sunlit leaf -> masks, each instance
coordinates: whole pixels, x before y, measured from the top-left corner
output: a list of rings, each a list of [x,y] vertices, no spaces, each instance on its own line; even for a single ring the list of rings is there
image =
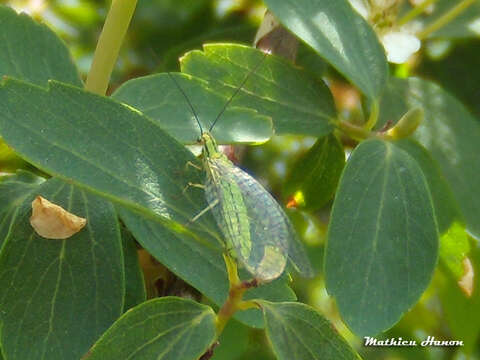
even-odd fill
[[[250,71],[249,79],[240,90],[232,102],[232,106],[239,106],[254,109],[260,114],[271,117],[276,134],[294,133],[321,136],[331,132],[336,118],[336,111],[332,96],[327,86],[321,81],[312,77],[310,73],[296,67],[282,58],[274,56],[265,56],[261,51],[244,46],[236,45],[209,44],[203,46],[203,52],[197,50],[187,53],[181,60],[182,72],[187,73],[206,80],[209,87],[219,94],[223,94],[225,102],[239,87]]]
[[[172,222],[185,224],[207,205],[201,191],[182,192],[189,181],[196,183],[202,182],[201,171],[184,168],[188,161],[195,162],[193,154],[167,134],[155,123],[137,112],[107,98],[98,96],[68,85],[52,82],[48,90],[15,80],[8,80],[0,89],[0,134],[16,151],[30,162],[49,173],[65,178],[108,198],[172,226]],[[207,214],[192,225],[215,234],[215,221]]]
[[[360,89],[364,94],[373,99],[378,98],[387,80],[388,72],[387,62],[383,48],[373,30],[361,16],[353,10],[348,0],[320,0],[308,1],[280,0],[266,0],[265,2],[269,10],[273,12],[282,24],[315,50],[328,62]]]
[[[45,25],[34,22],[30,17],[25,14],[18,15],[13,9],[0,5],[0,23],[2,36],[0,43],[0,78],[6,75],[34,83],[45,87],[48,79],[54,79],[81,87],[82,83],[80,79],[75,66],[67,48],[57,35]]]
[[[121,86],[112,96],[116,99],[132,106],[141,111],[159,124],[163,129],[180,142],[187,143],[194,143],[199,139],[200,130],[188,102],[190,102],[198,117],[204,130],[208,130],[225,104],[225,98],[209,89],[206,82],[194,77],[183,74],[174,73],[172,74],[161,74],[144,77],[128,81]],[[212,132],[218,142],[223,143],[245,142],[258,143],[267,141],[273,134],[272,124],[269,118],[260,114],[253,110],[244,108],[236,108],[230,106],[222,115]],[[180,88],[177,88],[176,82]]]

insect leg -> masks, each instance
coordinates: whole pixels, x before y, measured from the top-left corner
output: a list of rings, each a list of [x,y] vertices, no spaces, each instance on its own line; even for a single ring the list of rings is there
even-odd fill
[[[203,170],[201,166],[197,165],[190,161],[187,161],[186,165],[185,166],[187,170],[189,166],[194,168],[198,170]]]
[[[193,218],[189,221],[191,222],[194,222],[204,214],[210,210],[219,203],[219,199],[215,200],[211,203],[204,209]]]
[[[190,187],[194,187],[198,188],[205,189],[205,185],[196,183],[193,183],[189,182],[184,188],[182,191],[182,193],[185,193]]]

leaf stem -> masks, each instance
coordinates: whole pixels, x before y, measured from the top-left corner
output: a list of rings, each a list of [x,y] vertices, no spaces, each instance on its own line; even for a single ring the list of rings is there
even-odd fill
[[[412,20],[416,17],[423,13],[426,8],[437,1],[439,0],[424,0],[420,5],[416,6],[410,11],[397,21],[398,26],[401,26],[407,23]]]
[[[117,60],[121,45],[125,36],[136,6],[137,0],[113,0],[97,44],[92,64],[86,80],[85,88],[90,91],[101,95],[105,95],[113,68]]]
[[[415,35],[421,40],[422,40],[432,33],[436,31],[450,22],[464,11],[477,0],[463,0],[444,14],[431,24]]]

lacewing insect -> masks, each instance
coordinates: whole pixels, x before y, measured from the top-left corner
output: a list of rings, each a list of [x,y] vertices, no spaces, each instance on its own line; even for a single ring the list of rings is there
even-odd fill
[[[193,106],[183,90],[173,77],[169,74],[175,84],[184,97],[198,125],[200,132],[200,137],[198,141],[202,146],[202,153],[203,167],[206,173],[204,188],[208,206],[191,220],[194,221],[206,212],[211,211],[224,237],[225,244],[231,255],[235,258],[258,280],[262,282],[267,282],[279,277],[285,269],[289,255],[289,243],[293,244],[296,234],[287,216],[281,207],[265,188],[251,176],[236,166],[220,151],[214,138],[211,133],[214,127],[232,100],[244,85],[250,76],[260,65],[268,54],[266,53],[262,59],[246,76],[243,81],[226,103],[207,131],[203,129]],[[293,252],[299,252],[297,247]],[[309,269],[303,273],[309,274]]]

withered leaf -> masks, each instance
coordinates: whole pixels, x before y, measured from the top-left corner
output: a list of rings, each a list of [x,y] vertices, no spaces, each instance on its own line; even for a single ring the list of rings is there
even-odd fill
[[[38,235],[48,239],[66,239],[72,236],[81,230],[86,225],[86,219],[77,216],[69,212],[57,205],[38,195],[32,203],[32,215],[30,219],[30,223]]]

